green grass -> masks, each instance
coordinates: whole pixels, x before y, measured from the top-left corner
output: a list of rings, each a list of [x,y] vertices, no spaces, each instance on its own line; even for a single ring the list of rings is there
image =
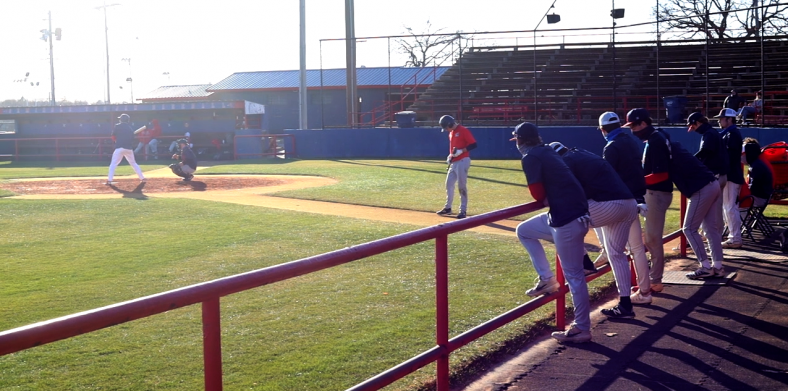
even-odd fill
[[[31,201],[0,199],[0,219],[6,222],[0,236],[0,250],[4,255],[2,269],[0,329],[6,329],[305,257],[404,232],[416,227],[211,202],[164,199],[135,200]],[[434,345],[434,245],[429,242],[235,295],[222,299],[224,377],[227,389],[292,390],[343,389],[395,365]],[[202,380],[200,307],[193,306],[2,357],[0,357],[0,388],[33,389],[131,388],[136,389],[200,389]],[[451,335],[456,335],[525,301],[523,292],[535,276],[523,250],[513,237],[464,233],[450,237],[450,263]],[[454,361],[465,362],[523,333],[532,322],[548,315],[549,307],[520,320],[454,356]],[[426,382],[434,373],[425,371],[410,381]]]
[[[7,329],[314,255],[412,230],[417,227],[214,202],[157,198],[67,201],[0,199],[0,253],[4,254],[0,264],[0,330]],[[224,382],[227,389],[286,390],[344,389],[434,346],[434,244],[429,242],[222,298]],[[200,306],[192,306],[28,350],[0,358],[0,389],[200,389],[202,385]],[[372,160],[354,161],[285,161],[270,159],[208,167],[202,174],[236,173],[318,175],[339,179],[334,186],[278,193],[282,196],[426,211],[438,210],[444,199],[445,162],[432,161]],[[450,236],[450,335],[456,335],[522,303],[535,275],[525,252],[514,237],[466,232]],[[531,201],[518,161],[473,161],[469,183],[471,215]],[[522,339],[531,326],[551,318],[549,305],[452,354],[453,372],[472,364],[473,360]],[[105,164],[32,164],[0,163],[0,178],[106,175]],[[428,369],[395,384],[392,389],[416,389],[435,375]],[[678,229],[678,192],[668,215],[667,231]],[[609,274],[591,284],[596,295],[612,283]],[[117,174],[133,174],[125,163]],[[770,212],[785,213],[786,207],[770,207]]]

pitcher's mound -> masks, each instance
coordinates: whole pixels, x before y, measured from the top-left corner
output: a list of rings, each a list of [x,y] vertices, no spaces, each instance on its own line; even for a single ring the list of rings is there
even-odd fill
[[[115,180],[111,185],[105,185],[106,179],[85,179],[14,181],[0,183],[0,188],[21,195],[54,194],[105,194],[130,193],[162,193],[219,190],[236,190],[246,188],[275,186],[285,184],[298,179],[283,179],[261,178],[242,176],[198,176],[188,182],[184,182],[175,177],[169,178],[149,178],[143,183],[136,178]]]

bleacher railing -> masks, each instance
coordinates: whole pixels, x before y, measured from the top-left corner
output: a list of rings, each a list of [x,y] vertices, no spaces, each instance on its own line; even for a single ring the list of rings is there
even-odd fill
[[[556,262],[557,277],[562,286],[558,292],[534,299],[450,339],[449,333],[448,268],[448,235],[542,209],[542,203],[531,202],[447,223],[437,225],[298,260],[173,290],[0,332],[0,356],[88,333],[134,320],[152,316],[190,305],[201,304],[202,308],[204,375],[205,389],[211,391],[222,390],[221,320],[221,297],[300,276],[430,240],[435,240],[436,318],[436,346],[349,389],[355,391],[380,389],[433,362],[437,363],[436,375],[437,391],[449,391],[449,357],[452,352],[526,314],[552,301],[556,301],[556,324],[559,329],[565,328],[566,295],[568,291],[559,262]],[[663,237],[664,243],[682,237],[680,248],[685,256],[686,242],[679,229]],[[600,272],[586,278],[591,280],[611,271],[606,265]],[[686,201],[682,196],[681,217],[683,221]]]

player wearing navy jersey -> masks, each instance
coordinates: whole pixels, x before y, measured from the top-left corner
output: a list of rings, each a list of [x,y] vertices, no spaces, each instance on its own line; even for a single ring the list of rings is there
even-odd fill
[[[630,299],[631,278],[629,264],[625,251],[631,225],[637,214],[637,205],[631,192],[610,165],[599,156],[585,150],[574,148],[569,149],[560,143],[554,142],[549,145],[560,155],[582,187],[588,202],[591,227],[602,229],[602,242],[609,259],[620,296],[619,304],[610,309],[603,309],[602,313],[608,317],[621,318],[630,318],[635,316]]]
[[[538,274],[536,286],[526,292],[530,297],[555,292],[559,287],[539,239],[553,242],[572,296],[575,312],[575,320],[567,330],[552,333],[552,337],[562,342],[587,342],[591,340],[590,307],[587,284],[583,270],[584,237],[588,230],[589,219],[588,206],[582,187],[558,154],[548,146],[543,143],[536,126],[530,123],[522,123],[515,128],[511,141],[516,141],[517,147],[522,154],[521,165],[526,177],[529,190],[534,199],[549,207],[549,211],[533,217],[518,225],[516,231],[518,238],[527,251]]]
[[[599,129],[607,142],[603,150],[602,158],[609,163],[624,182],[638,203],[638,212],[645,217],[648,209],[645,200],[646,187],[639,149],[639,140],[625,129],[621,127],[621,122],[618,115],[612,112],[605,112],[599,118]],[[652,300],[648,259],[646,255],[641,224],[639,217],[635,216],[629,228],[628,245],[633,261],[637,278],[638,288],[630,295],[630,299],[633,304],[650,304]]]
[[[695,271],[686,275],[690,279],[714,277],[723,271],[721,241],[709,239],[712,261],[710,262],[698,230],[702,223],[707,237],[712,237],[720,232],[721,223],[717,209],[721,209],[722,198],[719,184],[711,171],[677,142],[671,142],[666,132],[653,128],[647,110],[638,108],[631,110],[627,116],[628,124],[635,136],[646,141],[643,160],[643,166],[647,186],[669,186],[672,192],[671,181],[688,200],[687,210],[682,226],[682,230],[698,260],[700,267]],[[661,281],[665,261],[657,268],[652,257],[652,285],[654,285],[656,276]],[[662,248],[661,231],[657,246]],[[646,243],[650,251],[655,244]],[[662,218],[664,227],[664,211]],[[649,223],[647,214],[647,228]],[[659,274],[654,273],[658,270]]]
[[[112,138],[115,142],[115,149],[113,153],[111,163],[109,167],[108,178],[106,184],[112,185],[115,170],[122,160],[125,158],[132,167],[141,181],[145,183],[146,179],[137,163],[136,162],[133,151],[135,140],[134,135],[134,131],[129,123],[130,119],[129,114],[122,114],[118,117],[119,121],[113,128]]]
[[[740,159],[740,152],[743,139],[741,134],[736,125],[736,118],[737,114],[736,110],[726,108],[720,111],[719,115],[715,116],[719,122],[724,153],[728,154],[728,165],[726,177],[727,181],[723,190],[723,215],[725,226],[729,227],[727,239],[722,244],[722,248],[739,248],[742,246],[741,227],[741,220],[738,209],[738,196],[744,181],[743,171]]]

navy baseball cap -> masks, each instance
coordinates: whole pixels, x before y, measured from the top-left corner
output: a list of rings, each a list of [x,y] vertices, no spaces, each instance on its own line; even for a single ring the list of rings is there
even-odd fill
[[[517,139],[523,139],[534,138],[539,136],[539,134],[537,126],[529,122],[525,122],[516,126],[512,134],[514,137],[509,140],[513,141]]]
[[[636,108],[629,111],[626,118],[627,122],[621,126],[625,127],[629,127],[633,122],[637,122],[642,121],[650,117],[649,112],[644,108]]]
[[[691,125],[696,122],[706,117],[700,112],[694,112],[690,114],[690,115],[687,119],[687,124],[685,125]]]

